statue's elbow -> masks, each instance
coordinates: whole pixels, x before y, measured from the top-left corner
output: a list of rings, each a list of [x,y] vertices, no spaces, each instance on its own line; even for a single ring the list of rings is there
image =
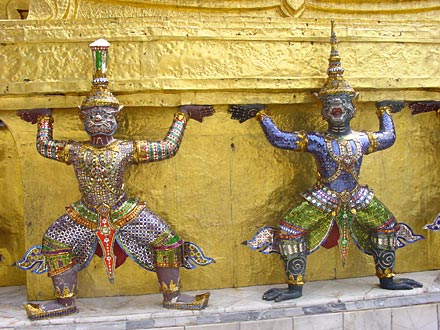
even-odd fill
[[[168,153],[169,157],[167,158],[173,158],[177,153],[179,149],[179,147],[173,147],[175,148],[170,148],[168,151]]]
[[[38,140],[36,144],[36,149],[38,153],[42,156],[45,156],[45,151],[44,153],[45,147],[42,143],[41,144]]]
[[[394,131],[391,135],[391,145],[393,145],[394,144],[396,140],[396,135]]]
[[[282,148],[282,146],[284,143],[285,142],[282,136],[273,134],[274,135],[266,135],[267,139],[271,145],[278,148]]]
[[[396,136],[394,132],[390,134],[389,135],[387,139],[387,144],[386,142],[387,148],[388,148],[394,145],[394,144],[396,140]]]

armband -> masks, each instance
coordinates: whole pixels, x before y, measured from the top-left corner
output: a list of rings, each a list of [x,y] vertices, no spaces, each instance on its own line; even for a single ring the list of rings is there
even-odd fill
[[[299,151],[303,152],[307,149],[308,145],[308,139],[307,132],[303,131],[299,131],[301,132],[298,132],[298,141],[295,142],[296,146],[298,146],[299,150]]]
[[[368,137],[369,143],[369,147],[366,153],[367,154],[369,154],[373,152],[378,148],[379,144],[377,141],[377,137],[371,132],[365,132],[365,133]]]

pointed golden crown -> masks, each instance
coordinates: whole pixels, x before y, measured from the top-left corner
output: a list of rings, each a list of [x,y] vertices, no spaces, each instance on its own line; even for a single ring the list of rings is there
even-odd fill
[[[321,98],[327,95],[331,95],[341,93],[346,93],[353,96],[356,94],[353,88],[349,84],[343,77],[344,70],[341,64],[341,58],[337,49],[337,43],[336,35],[334,31],[334,21],[331,21],[331,38],[330,36],[331,50],[329,60],[329,66],[327,72],[328,77],[325,82],[318,94],[318,97]]]
[[[81,104],[81,109],[96,106],[110,106],[119,109],[119,102],[115,96],[110,91],[108,85],[109,82],[105,74],[107,70],[108,50],[110,46],[110,43],[104,39],[99,39],[90,44],[90,50],[91,48],[94,64],[94,69],[91,90]]]

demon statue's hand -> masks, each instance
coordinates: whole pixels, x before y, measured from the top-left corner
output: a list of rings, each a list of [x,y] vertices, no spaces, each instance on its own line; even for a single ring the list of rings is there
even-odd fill
[[[39,116],[50,115],[52,114],[52,109],[46,108],[37,108],[39,109],[25,110],[18,110],[16,113],[21,119],[27,122],[34,124],[36,123]]]
[[[378,110],[379,109],[383,107],[389,107],[391,112],[391,113],[395,113],[399,112],[405,107],[406,103],[403,101],[385,100],[384,101],[380,101],[376,102],[376,106]]]
[[[384,289],[393,290],[410,290],[414,288],[419,288],[423,287],[423,284],[412,279],[406,278],[397,279],[391,278],[388,278],[384,279],[380,279],[380,287]]]
[[[258,112],[264,109],[265,109],[265,105],[259,104],[250,104],[248,105],[231,105],[228,110],[231,114],[231,119],[237,120],[241,123],[242,123],[251,118],[255,117]]]
[[[413,102],[408,105],[411,110],[412,115],[418,114],[421,113],[434,111],[438,113],[440,112],[440,101],[435,101],[432,100],[428,101],[423,101]]]
[[[213,115],[215,111],[212,105],[183,105],[179,107],[179,111],[186,113],[190,118],[195,120],[202,123],[204,118]]]

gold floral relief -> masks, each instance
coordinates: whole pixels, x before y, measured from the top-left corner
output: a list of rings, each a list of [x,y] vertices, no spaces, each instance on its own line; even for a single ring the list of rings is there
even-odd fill
[[[437,0],[419,1],[405,0],[399,1],[398,5],[393,1],[367,0],[368,1],[354,0],[349,2],[340,0],[256,0],[252,1],[244,0],[219,0],[213,1],[185,0],[179,1],[177,6],[175,0],[105,0],[101,1],[81,0],[31,0],[29,5],[30,19],[73,19],[83,17],[104,17],[113,16],[124,17],[160,15],[167,13],[171,15],[176,15],[196,13],[201,14],[229,16],[240,15],[265,16],[274,14],[280,17],[314,17],[327,16],[329,13],[348,16],[353,15],[368,17],[372,15],[392,15],[396,16],[409,14],[413,15],[418,14],[434,17],[440,10],[440,6]],[[23,8],[22,1],[11,1],[19,3]],[[8,4],[11,13],[13,5]]]

